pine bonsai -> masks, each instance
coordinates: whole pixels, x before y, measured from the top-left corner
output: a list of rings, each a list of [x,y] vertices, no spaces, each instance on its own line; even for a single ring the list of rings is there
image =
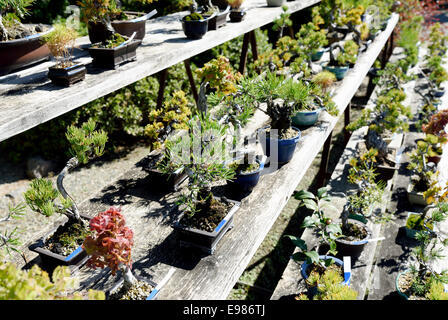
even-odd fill
[[[29,7],[33,4],[35,0],[0,0],[0,40],[5,41],[9,39],[10,35],[7,28],[14,27],[20,24],[20,19],[25,17],[28,13]]]

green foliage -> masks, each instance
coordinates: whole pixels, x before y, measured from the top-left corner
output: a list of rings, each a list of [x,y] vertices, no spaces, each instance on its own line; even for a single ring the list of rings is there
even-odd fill
[[[0,0],[0,11],[1,13],[8,12],[13,12],[17,17],[22,18],[29,13],[30,6],[32,5],[35,0]]]
[[[433,183],[437,181],[437,173],[434,169],[430,169],[428,165],[428,153],[430,146],[426,143],[418,142],[416,149],[409,153],[409,163],[406,169],[410,170],[413,176],[412,180],[414,184],[419,186],[422,191],[425,191],[431,187]]]
[[[164,103],[163,108],[151,111],[149,115],[149,123],[145,129],[145,134],[149,139],[153,149],[160,148],[165,140],[168,134],[173,130],[188,129],[186,124],[192,114],[188,105],[188,101],[183,91],[176,91],[171,98]]]
[[[56,212],[60,213],[64,213],[72,204],[69,199],[64,199],[57,189],[54,188],[51,180],[40,178],[31,181],[29,189],[24,193],[25,200],[28,205],[32,210],[45,216],[51,216]],[[54,202],[57,198],[61,203],[60,205]]]
[[[30,8],[29,15],[25,20],[36,23],[42,23],[51,24],[57,20],[65,18],[69,15],[65,11],[70,4],[70,0],[40,0],[34,2]]]
[[[448,300],[448,294],[446,291],[445,293],[444,285],[442,282],[438,281],[432,281],[428,291],[425,296],[427,300]]]
[[[226,95],[231,93],[235,93],[237,90],[236,84],[241,80],[242,76],[239,72],[235,72],[230,64],[230,60],[224,56],[219,56],[215,59],[213,59],[206,63],[203,68],[197,69],[196,72],[201,82],[209,82],[210,87],[217,90],[216,91],[219,96]]]
[[[336,76],[332,72],[324,70],[313,76],[312,81],[312,82],[321,87],[324,92],[326,92],[331,85],[335,82],[337,81]]]
[[[328,43],[325,32],[324,30],[319,30],[317,26],[314,23],[310,22],[302,25],[299,31],[296,35],[297,40],[299,46],[303,49],[302,53],[309,56],[317,52],[320,48],[325,47]]]
[[[82,127],[71,126],[67,128],[66,137],[70,144],[70,152],[72,156],[76,157],[81,164],[86,164],[90,160],[96,157],[102,156],[104,152],[106,141],[107,143],[107,133],[103,130],[95,130],[96,125],[95,121],[91,119],[80,126]]]
[[[2,249],[7,253],[5,254],[11,255],[13,251],[18,253],[18,246],[21,244],[18,235],[18,231],[16,227],[15,229],[11,231],[5,230],[3,234],[0,234],[0,249]],[[20,203],[14,206],[8,203],[8,215],[0,219],[0,223],[6,223],[12,219],[20,220],[24,216],[25,212],[26,204]]]
[[[275,31],[280,31],[282,32],[285,27],[291,27],[292,25],[292,21],[290,18],[291,13],[288,12],[288,9],[289,10],[287,6],[282,6],[282,12],[279,17],[274,20],[273,23],[272,29]]]
[[[64,68],[68,67],[71,65],[73,50],[74,44],[75,46],[75,41],[78,35],[75,30],[66,26],[62,24],[55,24],[54,27],[54,31],[42,37],[43,40],[47,45],[51,53],[56,60],[58,65]]]
[[[28,271],[19,269],[12,263],[8,262],[0,262],[0,300],[81,300],[87,298],[77,292],[71,294],[78,286],[79,280],[71,277],[71,273],[69,268],[65,266],[58,266],[53,272],[51,279],[47,273],[35,265]],[[104,291],[88,290],[88,300],[104,300],[105,296]]]
[[[197,21],[202,20],[204,19],[202,15],[201,14],[197,12],[194,12],[190,14],[186,16],[185,16],[184,20],[187,21]]]
[[[357,291],[344,284],[342,276],[335,270],[330,269],[325,271],[322,275],[320,275],[317,281],[319,284],[317,288],[318,291],[316,295],[314,295],[313,300],[356,300],[358,295]],[[300,300],[308,300],[308,298],[303,295]]]

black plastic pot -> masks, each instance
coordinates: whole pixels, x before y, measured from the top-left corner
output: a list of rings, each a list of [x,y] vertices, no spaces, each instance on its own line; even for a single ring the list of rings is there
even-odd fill
[[[229,15],[230,7],[229,5],[224,11],[221,11],[213,16],[205,15],[203,15],[203,17],[208,19],[208,30],[216,30],[221,27],[225,25],[226,25],[227,17]]]
[[[86,251],[80,246],[68,256],[64,256],[56,253],[54,253],[49,250],[44,248],[47,240],[61,227],[70,222],[68,220],[64,223],[63,223],[52,230],[43,237],[28,247],[30,250],[35,252],[39,254],[42,264],[42,268],[50,272],[58,266],[68,266],[72,272],[72,273],[76,273],[79,268],[87,261],[88,257]],[[88,216],[81,214],[81,217],[86,220],[92,219]]]
[[[150,180],[151,185],[157,186],[157,190],[172,191],[178,191],[179,187],[188,177],[186,173],[181,170],[179,170],[171,174],[165,174],[160,171],[156,168],[149,168],[144,170],[148,173],[148,177]]]
[[[211,3],[216,6],[221,10],[225,10],[229,4],[228,4],[227,0],[211,0]]]
[[[183,17],[181,21],[182,23],[182,27],[185,34],[188,39],[193,39],[195,40],[200,39],[207,33],[208,29],[208,19],[197,20],[191,21],[186,21]]]
[[[230,19],[231,22],[236,23],[240,22],[245,19],[244,18],[246,14],[246,11],[244,10],[231,10],[229,15]]]
[[[50,53],[47,45],[42,42],[42,37],[55,29],[50,26],[46,26],[50,30],[21,39],[5,41],[0,41],[0,76],[7,74],[15,70],[32,65],[39,62],[49,59]]]
[[[345,256],[350,256],[352,259],[352,261],[358,258],[362,252],[362,251],[367,243],[367,240],[371,238],[372,233],[369,227],[365,224],[357,220],[353,219],[348,219],[349,224],[355,224],[362,227],[367,231],[367,235],[364,239],[356,241],[349,241],[339,238],[335,239],[338,253],[337,256],[341,258]]]
[[[63,86],[69,86],[74,83],[84,80],[87,71],[84,65],[80,64],[75,65],[70,67],[64,68],[58,68],[54,66],[49,68],[48,78],[52,81],[53,84]]]
[[[89,53],[93,59],[93,65],[101,68],[110,69],[114,69],[118,66],[127,62],[137,60],[136,51],[137,47],[141,44],[141,40],[134,40],[129,43],[123,46],[119,46],[114,48],[94,48],[92,47],[88,48]]]
[[[228,199],[228,201],[234,203],[234,205],[230,210],[226,216],[215,229],[213,232],[210,232],[189,227],[187,227],[179,223],[184,215],[185,214],[181,214],[177,222],[173,225],[173,229],[176,231],[178,238],[180,247],[191,247],[196,248],[208,254],[214,254],[217,244],[227,231],[233,228],[233,216],[240,206],[240,202],[235,201]],[[220,197],[214,197],[219,201]]]

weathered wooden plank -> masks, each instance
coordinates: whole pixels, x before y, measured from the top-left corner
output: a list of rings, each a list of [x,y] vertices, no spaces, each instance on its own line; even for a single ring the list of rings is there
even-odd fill
[[[182,30],[180,19],[187,12],[181,12],[147,21],[146,37],[137,51],[137,61],[123,65],[115,70],[106,71],[88,66],[88,73],[85,80],[68,88],[56,87],[49,82],[46,75],[51,62],[47,62],[20,72],[0,77],[0,141],[25,131],[35,126],[57,117],[89,102],[192,57],[232,39],[270,23],[282,12],[281,8],[266,7],[266,0],[247,0],[244,5],[248,10],[245,20],[240,23],[229,23],[218,30],[209,32],[201,40],[190,40],[186,38]],[[320,0],[298,0],[286,3],[292,13],[298,11],[320,2]],[[88,63],[92,60],[85,51],[78,50],[75,55],[81,63]],[[80,38],[77,44],[84,45],[88,43],[88,38]]]
[[[134,269],[138,273],[149,274],[156,283],[168,272],[171,265],[178,270],[159,295],[159,299],[225,299],[248,264],[290,197],[340,117],[332,117],[326,113],[322,113],[317,125],[304,131],[292,161],[275,171],[264,171],[259,183],[252,193],[242,201],[241,208],[234,217],[235,226],[220,242],[214,255],[203,257],[190,252],[186,253],[177,247],[175,236],[170,225],[179,214],[175,205],[176,193],[166,195],[149,189],[151,184],[143,169],[145,160],[123,175],[117,183],[109,187],[92,199],[81,206],[82,211],[91,216],[113,205],[121,206],[128,223],[135,231]],[[338,86],[334,99],[342,114],[390,35],[397,22],[397,16],[394,15],[388,27],[359,59],[355,67]],[[250,134],[268,119],[261,112],[257,112],[243,131]],[[83,268],[80,273],[85,278],[89,271]],[[224,189],[216,187],[218,193]]]

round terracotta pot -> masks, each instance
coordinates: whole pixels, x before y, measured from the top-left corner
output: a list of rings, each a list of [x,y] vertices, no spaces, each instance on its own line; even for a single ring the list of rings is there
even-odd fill
[[[49,59],[50,52],[46,44],[42,43],[42,37],[54,30],[52,26],[44,25],[50,29],[45,32],[39,33],[25,38],[6,41],[0,41],[0,75],[4,75],[16,70]]]

